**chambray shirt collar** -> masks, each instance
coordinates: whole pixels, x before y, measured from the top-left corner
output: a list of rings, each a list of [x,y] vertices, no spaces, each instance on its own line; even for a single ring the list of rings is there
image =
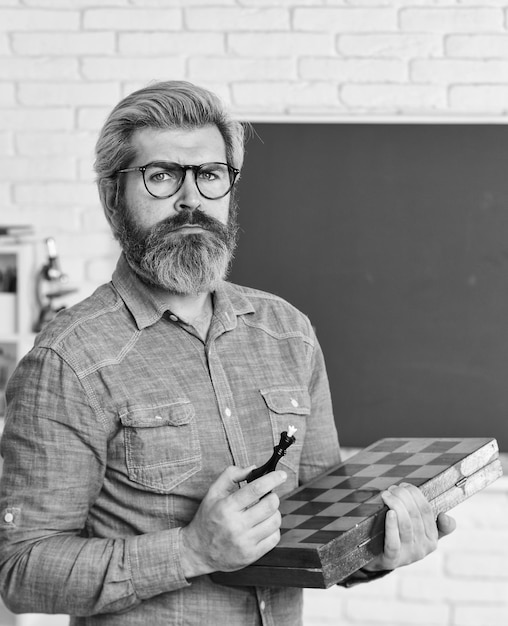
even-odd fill
[[[112,283],[132,315],[139,330],[149,327],[161,319],[164,314],[169,311],[167,303],[167,295],[164,290],[148,285],[141,281],[129,265],[123,253],[119,259],[112,278]],[[251,300],[230,283],[224,280],[214,293],[214,315],[222,324],[225,330],[231,330],[237,326],[237,316],[255,312],[254,306]]]

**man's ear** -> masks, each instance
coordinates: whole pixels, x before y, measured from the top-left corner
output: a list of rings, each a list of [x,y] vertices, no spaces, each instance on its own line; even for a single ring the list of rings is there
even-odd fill
[[[98,189],[100,198],[107,220],[111,227],[114,233],[116,233],[118,228],[118,201],[119,197],[118,182],[116,179],[114,180],[107,178],[99,180]]]

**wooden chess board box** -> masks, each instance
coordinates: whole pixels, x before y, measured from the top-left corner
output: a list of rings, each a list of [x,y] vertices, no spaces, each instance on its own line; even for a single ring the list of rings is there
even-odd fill
[[[241,570],[228,573],[216,572],[212,577],[216,582],[229,585],[280,586],[327,588],[345,579],[383,551],[385,515],[388,509],[381,498],[381,492],[392,485],[404,482],[418,486],[430,502],[436,516],[447,511],[493,482],[503,474],[496,440],[489,438],[386,438],[378,441],[281,499],[280,509],[282,514],[281,539],[277,546],[255,563]]]

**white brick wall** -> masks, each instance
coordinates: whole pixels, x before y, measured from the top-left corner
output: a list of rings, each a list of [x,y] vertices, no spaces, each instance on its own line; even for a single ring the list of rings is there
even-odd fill
[[[214,89],[241,118],[355,118],[462,118],[475,115],[487,120],[508,116],[508,2],[499,0],[234,0],[0,0],[0,222],[31,222],[36,226],[38,240],[54,235],[61,253],[63,268],[81,286],[76,301],[110,276],[118,251],[99,206],[91,168],[96,134],[110,108],[124,95],[154,79],[187,78]],[[308,592],[307,624],[314,626],[339,623],[354,626],[390,625],[499,626],[508,624],[506,528],[507,506],[506,490],[461,506],[462,529],[444,542],[440,554],[365,588]]]

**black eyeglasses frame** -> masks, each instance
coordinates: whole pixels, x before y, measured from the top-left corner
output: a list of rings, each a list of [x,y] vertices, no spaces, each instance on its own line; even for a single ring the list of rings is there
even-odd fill
[[[121,169],[116,171],[115,174],[125,173],[133,171],[138,171],[142,172],[144,185],[147,192],[153,197],[159,199],[166,199],[175,195],[180,190],[184,183],[187,170],[191,170],[194,175],[194,181],[200,195],[207,199],[216,200],[223,198],[231,191],[241,171],[227,163],[221,162],[209,162],[198,165],[182,165],[178,163],[166,161],[154,161],[145,165]],[[183,175],[180,183],[175,191],[169,195],[159,196],[151,192],[148,187],[145,176],[146,169],[151,166],[158,164],[169,166],[177,166],[183,170]],[[197,180],[197,173],[202,167],[215,164],[227,166],[231,184],[227,191],[223,194],[217,197],[210,197],[204,194],[200,189]]]

